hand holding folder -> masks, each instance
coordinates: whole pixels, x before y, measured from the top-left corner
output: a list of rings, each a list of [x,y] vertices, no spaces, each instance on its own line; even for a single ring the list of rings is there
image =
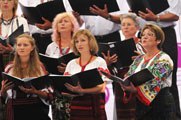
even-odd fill
[[[77,86],[78,83],[78,81],[83,89],[87,88],[91,88],[96,86],[100,84],[103,84],[103,81],[97,69],[96,68],[94,69],[89,70],[82,72],[80,72],[76,74],[70,76],[58,75],[51,75],[49,76],[51,81],[51,86],[56,90],[60,92],[72,93],[75,94],[75,92],[72,92],[65,87],[65,83],[68,83],[73,86]]]
[[[130,82],[132,82],[134,86],[138,86],[143,84],[148,81],[152,80],[154,77],[152,73],[147,69],[144,69],[140,71],[136,73],[135,73],[132,75],[124,79],[118,77],[104,72],[102,71],[100,71],[100,72],[110,79],[114,81],[115,82],[117,82],[126,86],[130,85]]]
[[[91,7],[94,5],[95,5],[101,9],[104,9],[104,5],[106,4],[108,9],[108,13],[109,12],[119,11],[119,8],[117,4],[116,0],[69,0],[69,2],[71,6],[74,11],[79,13],[81,15],[94,15],[96,14],[92,14],[89,9]]]
[[[45,22],[42,20],[42,16],[43,17],[51,22],[52,22],[54,18],[58,13],[65,12],[65,7],[64,9],[63,1],[61,0],[53,0],[55,1],[51,1],[40,4],[35,7],[29,7],[22,5],[24,4],[19,3],[23,13],[26,19],[28,19],[29,24],[35,25],[33,24],[39,23],[43,24]]]
[[[133,39],[127,39],[129,40],[120,41],[105,43],[98,43],[99,47],[99,49],[98,56],[99,56],[103,57],[101,53],[103,52],[106,56],[108,50],[110,50],[110,56],[114,55],[115,53],[118,57],[117,61],[118,62],[114,63],[114,66],[118,69],[129,66],[133,62],[132,57],[133,56],[137,55],[136,54],[134,51],[136,50],[136,47]]]
[[[43,54],[39,53],[39,55],[41,62],[43,62],[48,72],[54,74],[62,74],[58,71],[57,66],[60,65],[61,65],[61,63],[67,64],[70,60],[77,58],[79,56],[77,56],[72,52],[73,53],[69,53],[58,58],[54,58]]]
[[[26,88],[30,88],[32,84],[32,86],[33,86],[38,90],[40,90],[47,87],[50,84],[48,79],[48,75],[43,76],[39,77],[27,78],[21,79],[11,75],[9,75],[4,72],[2,72],[2,77],[4,80],[8,80],[8,81],[13,83],[14,85],[14,89],[17,89],[19,85],[20,86],[24,86]]]
[[[127,2],[131,10],[138,15],[138,11],[143,11],[141,12],[147,13],[146,8],[147,8],[153,12],[155,14],[157,14],[167,9],[168,7],[169,9],[169,5],[167,0],[127,0]]]

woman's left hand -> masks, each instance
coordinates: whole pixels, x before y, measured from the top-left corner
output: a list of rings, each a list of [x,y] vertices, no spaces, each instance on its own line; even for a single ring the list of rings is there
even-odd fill
[[[65,85],[67,88],[69,90],[73,92],[79,93],[82,94],[83,93],[83,89],[80,84],[79,81],[77,85],[78,86],[72,86],[71,84],[67,83],[65,83]]]
[[[62,63],[61,64],[60,66],[57,66],[59,72],[64,73],[65,72],[66,64]]]
[[[122,89],[126,91],[132,92],[133,93],[137,93],[137,89],[136,88],[133,84],[131,81],[129,86],[122,85]]]
[[[38,90],[33,86],[31,84],[31,88],[24,88],[23,86],[19,86],[20,90],[21,90],[25,93],[30,94],[36,94]]]
[[[2,45],[0,42],[0,54],[12,52],[13,51],[13,47],[8,43],[7,42],[7,47]]]

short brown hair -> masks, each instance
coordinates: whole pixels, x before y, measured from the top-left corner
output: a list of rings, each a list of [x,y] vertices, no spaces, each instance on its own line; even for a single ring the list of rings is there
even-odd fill
[[[98,45],[96,40],[93,34],[87,29],[82,29],[80,30],[79,30],[74,34],[72,40],[73,38],[72,42],[71,47],[73,51],[76,55],[80,55],[80,54],[77,49],[75,45],[75,41],[80,35],[84,35],[87,36],[87,37],[89,41],[90,52],[93,56],[94,55],[98,52]]]
[[[161,40],[160,44],[157,45],[159,46],[157,46],[160,51],[162,48],[162,44],[163,44],[165,39],[165,35],[162,29],[158,26],[154,24],[148,24],[144,25],[141,31],[141,37],[143,33],[146,29],[148,29],[155,33],[156,39],[157,40]]]

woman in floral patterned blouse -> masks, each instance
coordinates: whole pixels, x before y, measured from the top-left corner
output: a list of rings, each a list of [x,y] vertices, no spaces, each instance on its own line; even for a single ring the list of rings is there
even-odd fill
[[[122,87],[127,91],[129,91],[136,94],[137,99],[136,104],[136,108],[135,119],[138,120],[171,120],[175,119],[175,109],[174,100],[172,95],[169,91],[169,89],[172,83],[172,78],[171,76],[173,68],[173,62],[169,56],[161,50],[161,47],[164,41],[164,36],[165,38],[163,31],[157,26],[153,24],[148,24],[143,27],[143,28],[141,32],[141,42],[146,51],[146,54],[138,56],[134,61],[125,77],[127,77],[145,68],[146,68],[154,75],[154,79],[151,80],[141,85],[136,87],[131,83],[130,86],[125,86],[121,84]]]

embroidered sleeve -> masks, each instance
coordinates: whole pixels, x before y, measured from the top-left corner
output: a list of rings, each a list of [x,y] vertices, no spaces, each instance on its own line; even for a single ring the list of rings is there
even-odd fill
[[[110,74],[109,69],[108,71],[107,65],[104,59],[102,59],[102,62],[101,60],[100,64],[97,69],[101,71],[103,71]],[[112,81],[110,80],[105,76],[100,73],[101,77],[102,77],[103,81]]]
[[[64,75],[70,75],[69,72],[65,72]]]
[[[168,60],[161,59],[163,60],[158,60],[156,64],[153,65],[151,70],[153,74],[156,77],[153,80],[149,81],[142,85],[138,87],[137,86],[138,93],[137,97],[145,104],[148,105],[152,102],[161,89],[165,87],[166,81],[168,77],[169,77],[172,72],[173,68],[170,64]]]
[[[137,57],[130,66],[129,68],[130,68],[126,74],[124,76],[125,78],[133,74],[134,74],[135,71],[137,67],[140,63],[143,57],[143,55],[141,55]]]

